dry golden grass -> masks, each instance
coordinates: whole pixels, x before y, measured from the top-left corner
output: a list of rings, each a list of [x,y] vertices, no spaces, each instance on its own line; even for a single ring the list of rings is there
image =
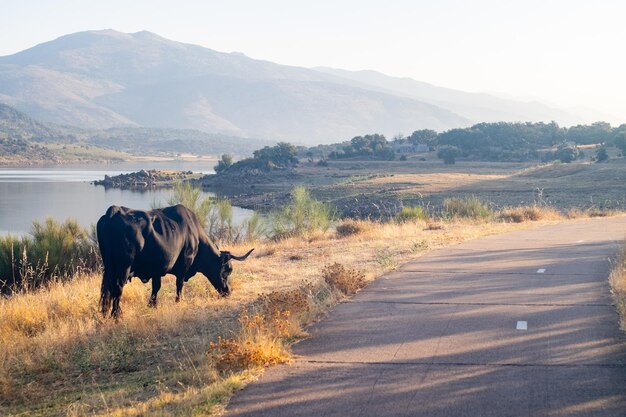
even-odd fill
[[[430,173],[430,172],[415,174],[405,174],[395,175],[391,177],[378,177],[360,182],[358,185],[362,187],[378,187],[382,185],[389,186],[403,187],[402,192],[418,192],[424,194],[435,193],[439,193],[457,188],[461,184],[466,186],[504,179],[506,175],[500,174],[464,172],[446,172],[444,167],[440,172]]]
[[[577,208],[573,208],[567,211],[566,217],[570,219],[582,218],[607,217],[619,215],[624,212],[616,209],[611,209],[592,207],[583,210]]]
[[[338,263],[334,263],[325,267],[322,272],[323,280],[330,286],[337,289],[342,293],[346,295],[351,295],[355,293],[366,285],[365,277],[363,273],[355,269],[347,268]]]
[[[499,214],[499,218],[505,221],[510,222],[519,223],[527,221],[550,220],[559,220],[563,218],[563,215],[559,213],[556,209],[552,207],[541,206],[533,205],[535,206],[516,207],[504,208]]]
[[[205,278],[199,275],[186,284],[182,303],[174,303],[174,278],[166,278],[159,296],[159,305],[157,309],[147,307],[150,287],[135,279],[125,287],[122,300],[123,318],[119,323],[101,317],[98,311],[100,276],[85,276],[35,292],[0,300],[0,415],[51,415],[212,415],[248,374],[245,368],[288,360],[288,343],[302,335],[302,326],[316,319],[344,294],[324,281],[322,271],[325,266],[337,263],[368,281],[400,264],[420,256],[424,249],[444,246],[487,235],[529,227],[538,223],[473,222],[456,220],[445,223],[445,228],[432,228],[425,222],[403,223],[368,223],[358,233],[339,238],[331,231],[304,239],[292,238],[277,242],[262,242],[255,244],[255,256],[235,266],[232,296],[220,299]],[[245,370],[232,377],[227,376],[232,370],[220,369],[211,353],[211,342],[219,344],[218,337],[236,342],[238,349],[250,341],[251,351],[240,350],[244,357],[267,356],[232,368]],[[249,244],[226,248],[238,254],[249,248]]]
[[[620,322],[622,330],[626,331],[626,245],[622,247],[622,248],[613,266],[609,279],[611,285],[613,297],[620,317]]]
[[[336,233],[338,237],[344,237],[351,236],[359,234],[372,227],[372,222],[360,220],[348,219],[343,221],[338,225],[336,227]]]

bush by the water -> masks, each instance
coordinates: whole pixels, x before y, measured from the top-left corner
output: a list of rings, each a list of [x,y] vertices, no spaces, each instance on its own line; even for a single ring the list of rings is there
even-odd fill
[[[247,158],[231,164],[227,166],[228,161],[218,163],[216,167],[216,173],[219,174],[228,171],[260,170],[268,172],[277,169],[286,169],[294,167],[298,165],[299,161],[297,157],[297,148],[291,143],[281,142],[276,145],[271,147],[267,146],[261,149],[254,151],[252,158]]]
[[[446,198],[443,203],[445,215],[452,218],[454,217],[476,219],[487,219],[494,214],[487,204],[474,195],[469,197],[459,198]]]
[[[212,206],[212,200],[208,197],[203,197],[201,188],[192,186],[190,182],[177,182],[174,187],[172,196],[168,199],[167,203],[170,205],[182,204],[196,214],[202,226],[206,228],[209,216]],[[161,204],[154,204],[154,206],[158,206]]]
[[[0,292],[7,293],[29,289],[37,288],[51,281],[67,279],[72,277],[75,273],[93,271],[99,268],[100,260],[94,232],[89,233],[75,221],[71,219],[61,223],[49,218],[42,223],[34,221],[30,235],[21,237],[5,236],[0,238]]]
[[[271,214],[271,219],[273,234],[274,238],[279,238],[295,236],[302,236],[315,231],[325,231],[329,228],[333,218],[331,210],[328,205],[313,198],[305,187],[298,186],[293,189],[292,194],[291,202],[275,212]]]
[[[172,196],[168,201],[169,205],[183,204],[197,215],[202,225],[206,230],[210,238],[215,241],[221,243],[237,243],[246,240],[257,240],[265,235],[265,230],[261,217],[255,213],[250,218],[238,225],[233,224],[233,211],[232,206],[229,200],[222,198],[203,197],[202,191],[199,187],[195,187],[188,183],[179,182],[174,187],[174,192]]]
[[[232,155],[227,154],[223,154],[217,165],[214,168],[215,172],[218,174],[226,170],[232,166],[233,164],[233,159]]]

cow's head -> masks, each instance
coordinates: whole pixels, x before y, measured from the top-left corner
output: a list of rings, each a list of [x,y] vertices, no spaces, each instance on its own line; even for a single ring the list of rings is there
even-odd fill
[[[220,251],[220,262],[219,279],[212,283],[218,292],[222,296],[227,296],[230,294],[231,290],[229,281],[229,277],[233,270],[231,260],[244,261],[251,254],[254,249],[252,249],[242,256],[236,256],[227,251]]]

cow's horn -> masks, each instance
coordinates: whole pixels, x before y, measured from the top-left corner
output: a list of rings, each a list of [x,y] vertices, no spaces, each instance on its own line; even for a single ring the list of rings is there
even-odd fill
[[[242,261],[246,260],[249,255],[253,252],[254,248],[253,248],[244,255],[242,256],[236,256],[231,254],[230,257],[235,260]]]

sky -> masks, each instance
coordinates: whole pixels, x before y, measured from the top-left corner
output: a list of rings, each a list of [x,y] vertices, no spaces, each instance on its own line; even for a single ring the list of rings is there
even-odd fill
[[[626,121],[626,23],[626,2],[621,0],[436,0],[387,0],[383,1],[353,0],[282,1],[144,0],[0,0],[0,55],[8,55],[69,33],[87,30],[112,29],[124,32],[150,31],[172,40],[196,44],[224,52],[240,51],[251,57],[284,64],[308,67],[323,66],[353,70],[371,69],[393,76],[407,77],[445,87],[474,92],[489,92],[512,98],[535,99],[564,108],[585,112],[590,120],[601,117],[614,123]]]

